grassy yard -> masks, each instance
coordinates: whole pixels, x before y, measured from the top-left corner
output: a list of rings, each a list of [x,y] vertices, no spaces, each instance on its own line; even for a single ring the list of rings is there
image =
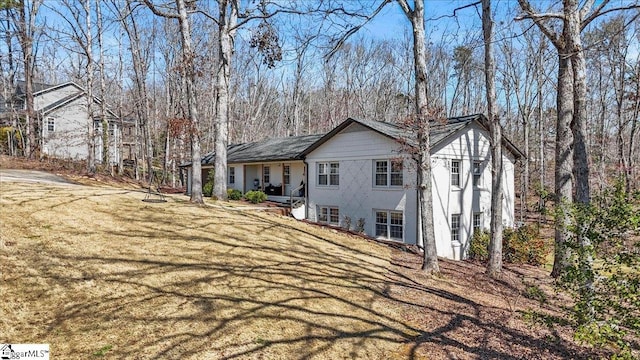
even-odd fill
[[[256,359],[409,359],[413,358],[456,359],[582,358],[591,354],[575,344],[562,326],[543,321],[558,314],[556,303],[564,301],[550,292],[545,272],[525,266],[508,270],[501,282],[486,278],[483,267],[469,263],[442,261],[443,277],[434,279],[419,273],[420,257],[362,239],[260,211],[232,209],[217,203],[203,208],[188,203],[185,196],[171,196],[166,203],[143,203],[144,192],[109,187],[71,186],[2,182],[0,186],[0,342],[27,343],[50,343],[53,359],[115,358],[120,359],[153,359],[162,358],[213,359],[247,358]],[[531,286],[549,293],[545,301],[524,296]]]

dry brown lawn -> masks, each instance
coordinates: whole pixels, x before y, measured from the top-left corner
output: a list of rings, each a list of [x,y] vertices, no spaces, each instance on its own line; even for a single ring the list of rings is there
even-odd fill
[[[144,192],[119,188],[12,183],[0,181],[0,342],[27,343],[50,343],[53,359],[85,359],[101,357],[119,359],[238,359],[410,359],[414,358],[459,359],[582,358],[591,354],[573,343],[562,325],[546,325],[537,314],[557,315],[556,299],[543,272],[525,266],[508,270],[502,282],[485,278],[482,267],[470,263],[442,261],[443,278],[430,278],[419,272],[420,257],[356,237],[260,211],[231,209],[219,204],[202,208],[188,203],[186,196],[171,196],[166,203],[153,204],[142,202]],[[544,304],[524,296],[528,285],[547,290],[549,298]]]

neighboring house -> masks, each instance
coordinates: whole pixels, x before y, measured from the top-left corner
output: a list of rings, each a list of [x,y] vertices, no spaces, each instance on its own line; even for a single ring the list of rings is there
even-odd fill
[[[351,119],[347,119],[330,132],[310,143],[294,159],[304,165],[306,189],[306,219],[341,227],[350,222],[352,230],[359,222],[364,233],[374,238],[397,241],[422,246],[416,186],[416,167],[402,143],[411,142],[406,131],[395,124]],[[446,124],[433,124],[431,134],[431,160],[436,244],[439,256],[455,259],[465,258],[469,242],[474,231],[488,228],[490,223],[491,183],[491,161],[487,120],[482,114],[448,119]],[[507,151],[503,152],[504,182],[503,222],[505,226],[514,226],[514,173],[516,160],[525,155],[505,138],[503,144]],[[263,142],[241,145],[245,151],[256,151]],[[260,152],[261,161],[267,162],[271,152]],[[229,147],[229,160],[233,156],[235,144]],[[268,140],[275,143],[295,138]],[[245,191],[250,188],[231,186]]]
[[[83,160],[88,157],[88,128],[91,124],[95,130],[95,156],[98,163],[102,162],[103,158],[102,133],[103,121],[99,116],[101,100],[94,97],[94,115],[90,116],[87,111],[87,105],[88,97],[85,90],[73,82],[57,85],[34,84],[34,108],[37,125],[42,141],[40,145],[42,154],[57,158]],[[119,146],[123,145],[125,157],[132,152],[127,152],[133,145],[134,141],[133,136],[125,136],[132,133],[133,124],[130,122],[121,122],[113,112],[107,109],[107,117],[109,137],[109,159],[112,164],[117,164],[120,156]],[[24,116],[25,106],[24,82],[18,82],[14,94],[7,100],[3,101],[2,117],[7,125],[15,123]],[[125,123],[124,129],[119,128]]]

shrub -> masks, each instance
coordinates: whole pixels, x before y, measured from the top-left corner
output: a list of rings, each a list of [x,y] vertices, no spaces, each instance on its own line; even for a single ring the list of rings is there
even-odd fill
[[[352,222],[352,220],[350,216],[345,215],[343,218],[343,226],[346,230],[350,230]]]
[[[505,262],[514,263],[535,265],[536,266],[543,264],[548,250],[543,240],[539,236],[539,229],[537,225],[525,225],[517,229],[508,228],[504,230],[503,245],[503,258]]]
[[[203,186],[202,190],[204,196],[211,197],[213,192],[214,178],[214,172],[213,170],[209,170],[207,177],[206,182]]]
[[[489,257],[489,251],[488,251],[490,235],[488,231],[475,231],[469,245],[468,255],[470,259],[479,261],[484,262],[488,261]]]
[[[236,189],[228,189],[227,191],[227,195],[229,200],[240,200],[242,197],[242,192]]]
[[[503,261],[510,263],[514,263],[536,265],[540,265],[544,262],[548,249],[544,241],[539,238],[539,230],[537,226],[526,225],[517,229],[505,228],[503,236]],[[469,245],[468,255],[470,259],[485,262],[489,260],[489,250],[490,234],[487,230],[474,233]]]
[[[365,219],[363,218],[359,218],[356,223],[355,227],[355,231],[358,233],[364,233],[365,223]]]
[[[264,192],[257,190],[258,191],[251,190],[253,191],[250,191],[245,194],[245,198],[250,201],[250,202],[255,204],[260,203],[266,201],[267,197],[267,196]]]

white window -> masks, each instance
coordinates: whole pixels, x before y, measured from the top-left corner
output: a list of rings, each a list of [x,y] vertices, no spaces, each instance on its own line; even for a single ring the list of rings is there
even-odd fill
[[[339,225],[339,210],[337,207],[321,206],[319,209],[318,218],[318,222],[331,224],[335,225]]]
[[[451,185],[454,186],[459,187],[460,185],[460,168],[461,164],[459,160],[452,160],[451,163],[451,170],[450,168],[451,174]]]
[[[451,225],[450,223],[451,229],[451,241],[458,241],[459,243],[460,237],[460,232],[459,234],[460,228],[460,218],[461,214],[452,214],[451,217]]]
[[[403,214],[401,211],[375,210],[375,237],[398,240],[403,241]]]
[[[54,132],[55,130],[55,119],[53,118],[47,118],[46,127],[47,125],[47,132]]]
[[[482,213],[478,212],[479,213],[473,213],[473,230],[474,232],[483,230],[482,229]]]
[[[235,167],[229,167],[228,170],[228,179],[229,177],[228,183],[231,184],[235,184]]]
[[[288,165],[284,165],[283,170],[283,181],[284,185],[290,185],[290,166]]]
[[[339,163],[318,163],[318,175],[317,184],[321,186],[339,186]]]
[[[381,187],[394,186],[403,186],[402,161],[400,160],[374,160],[374,170],[375,186]]]
[[[270,167],[268,166],[263,166],[263,185],[267,185],[270,184]]]
[[[109,136],[113,137],[114,135],[115,129],[115,125],[114,123],[110,123],[109,122],[108,127]]]
[[[482,162],[480,161],[473,161],[473,186],[481,186],[482,166]]]

